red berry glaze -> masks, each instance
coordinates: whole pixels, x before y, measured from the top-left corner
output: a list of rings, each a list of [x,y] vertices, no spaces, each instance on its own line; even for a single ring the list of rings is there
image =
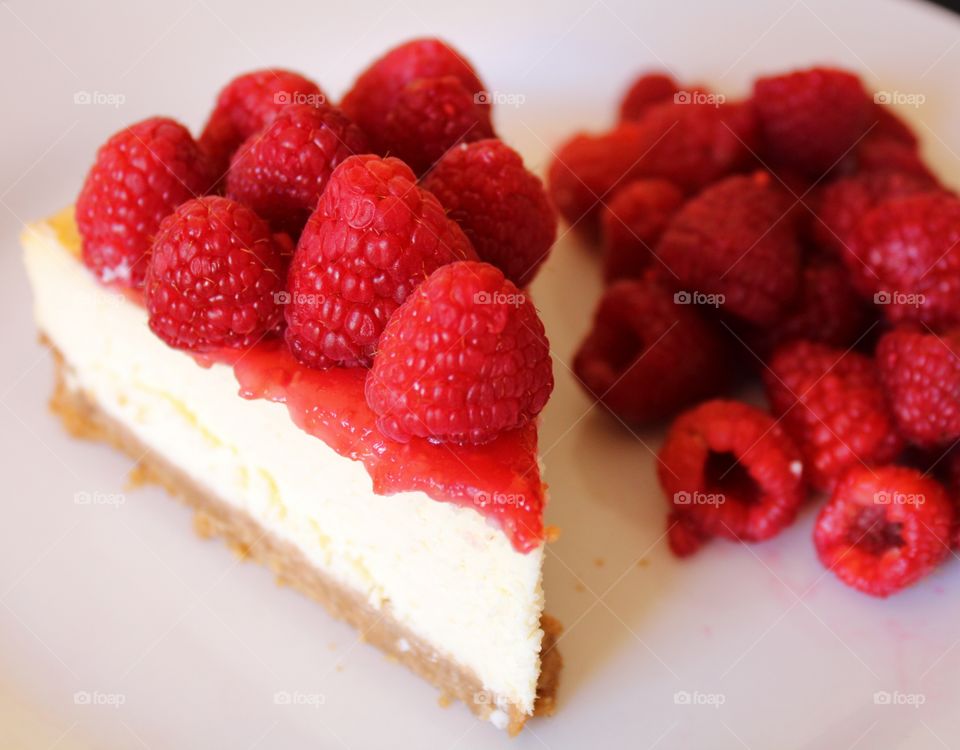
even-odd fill
[[[682,207],[667,226],[656,248],[656,254],[681,288],[700,293],[720,295],[724,312],[758,326],[769,327],[786,312],[799,286],[800,272],[800,250],[795,228],[788,214],[791,203],[788,196],[772,182],[769,174],[758,173],[751,176],[734,176],[712,185]]]
[[[766,412],[736,401],[715,400],[706,402],[682,414],[671,426],[660,452],[657,468],[658,478],[673,511],[687,516],[700,533],[748,541],[760,541],[772,537],[792,523],[804,498],[803,464],[798,448],[778,424]]]
[[[955,329],[940,335],[906,329],[897,329],[884,335],[878,343],[875,355],[881,381],[886,391],[898,429],[911,442],[923,448],[946,447],[960,438],[960,330]]]
[[[681,190],[668,181],[655,179],[633,181],[620,188],[604,208],[601,217],[601,240],[604,252],[604,278],[608,282],[623,278],[640,278],[649,266],[656,263],[654,249],[665,227],[684,201],[684,196]]]
[[[528,285],[548,255],[556,237],[556,217],[539,177],[526,170],[519,154],[501,141],[490,139],[457,146],[447,152],[423,180],[422,187],[436,196],[447,211],[449,217],[457,222],[471,241],[480,259],[499,267],[509,279],[521,287]]]
[[[809,483],[818,490],[830,490],[851,466],[880,465],[894,460],[903,448],[903,441],[897,433],[873,361],[867,356],[806,341],[797,341],[780,347],[773,355],[763,376],[764,385],[773,413],[781,418],[783,427],[794,440],[803,455]]]
[[[361,74],[341,102],[344,112],[368,134],[375,152],[388,153],[390,146],[388,135],[387,121],[405,87],[417,79],[435,79],[451,76],[459,80],[479,105],[487,107],[486,89],[469,62],[456,50],[439,39],[425,38],[407,42],[393,49],[376,61]]]
[[[314,82],[297,73],[281,69],[264,69],[247,73],[234,78],[219,92],[216,103],[199,139],[200,145],[210,157],[221,176],[227,172],[231,157],[244,141],[264,129],[283,108],[290,104],[303,104],[321,106],[326,103],[326,96]]]
[[[872,469],[857,466],[845,475],[818,516],[814,532],[814,543],[821,562],[845,584],[873,596],[886,597],[911,585],[932,572],[949,554],[953,521],[953,509],[945,491],[939,483],[912,469],[890,466]]]
[[[448,219],[437,198],[417,186],[415,175],[400,159],[363,155],[349,157],[335,169],[317,207],[302,233],[287,277],[291,299],[285,310],[287,343],[298,360],[313,367],[346,366],[369,366],[385,322],[424,278],[445,263],[476,257],[471,244],[456,223]]]
[[[454,75],[438,78],[423,78],[412,81],[399,92],[393,107],[387,117],[381,135],[386,152],[403,160],[419,175],[425,173],[451,148],[459,143],[468,143],[494,136],[489,107],[476,100],[477,95],[469,89]]]
[[[83,262],[104,282],[116,282],[134,288],[142,287],[149,259],[151,243],[162,219],[184,201],[206,192],[213,184],[213,173],[187,129],[172,119],[156,117],[139,122],[115,134],[99,149],[95,162],[87,176],[76,203],[76,220],[82,240]]]
[[[465,261],[447,264],[432,273],[393,314],[383,333],[366,382],[366,402],[378,416],[377,424],[383,435],[403,443],[414,437],[460,444],[481,444],[530,422],[544,407],[554,386],[549,346],[542,324],[531,301],[495,267],[485,263]]]
[[[239,348],[248,347],[278,329],[283,317],[278,301],[283,288],[284,261],[266,223],[249,208],[225,198],[210,196],[185,202],[162,222],[154,244],[145,286],[145,298],[151,330],[172,347],[200,352],[226,347]]]
[[[652,280],[618,281],[606,290],[596,311],[592,329],[580,346],[572,368],[584,389],[621,419],[631,423],[647,423],[661,419],[696,401],[720,393],[730,380],[728,353],[725,340],[695,305],[685,304],[685,298]]]
[[[669,74],[658,72],[649,72],[641,75],[634,80],[624,95],[619,108],[619,117],[621,121],[639,121],[651,106],[672,100],[681,87]]]
[[[869,128],[873,105],[857,75],[831,68],[813,68],[780,75],[760,78],[755,82],[753,102],[759,118],[764,155],[775,164],[788,166],[817,177],[829,170],[852,149]]]
[[[944,193],[924,193],[884,201],[868,212],[859,223],[848,246],[851,252],[844,256],[848,265],[864,284],[869,283],[886,319],[893,323],[912,321],[938,328],[960,324],[960,199]],[[863,272],[858,271],[856,264],[863,261]]]
[[[320,108],[305,104],[293,104],[284,108],[264,130],[252,136],[234,155],[227,178],[227,196],[252,208],[276,230],[298,235],[316,206],[334,168],[350,155],[368,152],[366,136],[338,110],[327,106]]]

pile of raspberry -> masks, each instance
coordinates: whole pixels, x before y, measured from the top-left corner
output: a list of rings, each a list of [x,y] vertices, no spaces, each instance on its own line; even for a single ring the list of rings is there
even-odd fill
[[[172,347],[197,352],[247,348],[278,338],[305,368],[365,368],[365,398],[387,440],[477,445],[531,422],[543,408],[554,386],[549,348],[542,323],[526,289],[549,253],[556,234],[556,215],[543,185],[516,152],[495,136],[489,94],[465,56],[440,40],[420,38],[396,47],[367,67],[336,107],[318,84],[293,71],[266,69],[241,75],[225,85],[199,138],[171,118],[155,117],[127,127],[103,144],[78,198],[76,212],[84,262],[101,281],[142,291],[151,330]]]
[[[689,556],[715,537],[750,542],[769,539],[793,523],[809,498],[827,496],[812,533],[819,558],[842,582],[869,594],[884,597],[917,582],[947,558],[955,541],[960,493],[960,423],[960,199],[943,187],[924,163],[913,131],[850,71],[814,68],[758,78],[749,97],[733,101],[700,85],[682,85],[665,73],[646,73],[632,84],[620,105],[619,122],[605,134],[577,134],[559,149],[549,172],[549,191],[565,222],[601,247],[606,289],[575,359],[574,370],[584,390],[626,424],[645,425],[672,419],[656,466],[668,503],[668,540],[675,555]],[[769,409],[728,398],[752,376],[762,382]]]

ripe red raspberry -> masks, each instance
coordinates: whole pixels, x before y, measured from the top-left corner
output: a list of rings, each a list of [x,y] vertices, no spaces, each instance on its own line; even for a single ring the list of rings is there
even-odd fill
[[[604,275],[607,282],[622,278],[639,278],[654,259],[654,249],[663,231],[671,218],[684,202],[684,196],[681,190],[666,180],[649,179],[631,182],[618,189],[603,211],[601,217],[601,238],[604,251]]]
[[[450,76],[456,77],[483,107],[489,105],[485,87],[468,61],[456,50],[438,39],[425,38],[409,41],[391,50],[362,73],[341,102],[342,110],[368,134],[375,152],[386,153],[390,145],[385,139],[387,119],[394,107],[399,94],[407,84],[422,78],[439,78]]]
[[[385,152],[402,159],[418,174],[422,174],[435,164],[449,149],[458,143],[468,143],[494,136],[489,107],[475,101],[476,93],[467,88],[455,75],[438,78],[422,78],[414,80],[401,89],[379,135],[385,146]]]
[[[916,175],[936,184],[936,177],[924,162],[917,146],[886,136],[875,136],[871,134],[864,138],[850,158],[850,163],[842,165],[840,169],[852,168],[858,173],[864,173],[882,171],[897,171]]]
[[[875,355],[881,380],[886,391],[898,429],[908,440],[923,448],[946,446],[960,438],[960,330],[952,330],[942,335],[904,329],[898,329],[885,334],[878,343]]]
[[[653,106],[639,122],[627,122],[602,135],[579,134],[561,147],[549,170],[548,180],[550,193],[560,213],[570,224],[590,233],[596,233],[601,205],[623,184],[637,179],[651,177],[669,180],[687,192],[694,192],[730,173],[747,167],[751,159],[750,145],[755,141],[755,118],[751,107],[739,104],[712,105],[667,103]]]
[[[265,130],[253,135],[234,155],[227,178],[227,196],[251,207],[277,230],[298,235],[314,209],[333,169],[351,154],[368,152],[368,144],[365,135],[337,109],[326,106],[319,108],[306,104],[293,104],[284,108]]]
[[[779,345],[794,340],[804,339],[838,347],[846,347],[857,343],[870,329],[875,320],[871,307],[856,294],[845,267],[834,259],[810,259],[802,270],[799,290],[784,315],[774,327],[752,331],[747,336],[751,349],[765,357]]]
[[[721,392],[729,381],[728,354],[724,337],[693,305],[684,303],[683,293],[674,294],[665,287],[651,280],[619,281],[606,290],[596,311],[592,329],[580,346],[573,363],[574,372],[587,392],[623,420],[634,423],[652,422],[671,415],[687,405]]]
[[[422,181],[423,188],[433,193],[448,212],[448,216],[459,224],[471,241],[480,259],[499,267],[510,280],[521,287],[527,286],[547,257],[556,237],[556,217],[540,179],[524,168],[522,157],[500,140],[488,139],[469,144],[462,144],[448,151]]]
[[[759,117],[764,154],[772,162],[789,166],[818,177],[835,165],[857,142],[869,128],[869,119],[873,106],[858,77],[845,71],[829,68],[813,68],[781,75],[759,78],[754,84],[754,103]]]
[[[282,318],[277,296],[283,289],[284,265],[280,249],[271,236],[268,225],[249,208],[225,198],[210,196],[185,202],[162,222],[154,244],[145,286],[145,296],[150,328],[170,346],[195,351],[207,351],[223,347],[240,348],[250,346],[279,328]]]
[[[243,142],[266,127],[285,106],[294,103],[319,105],[326,102],[326,96],[314,82],[297,73],[280,69],[265,69],[250,72],[234,78],[219,92],[215,107],[209,118],[199,139],[200,145],[210,157],[221,175],[226,173],[232,155]]]
[[[795,444],[768,414],[754,407],[734,401],[714,400],[702,404],[680,415],[670,428],[659,454],[657,469],[659,481],[673,512],[682,513],[704,534],[748,541],[759,541],[770,538],[792,523],[805,496],[801,454]]]
[[[814,532],[814,541],[820,561],[847,585],[874,596],[885,597],[911,585],[934,570],[949,554],[950,536],[953,523],[953,508],[941,484],[912,469],[891,466],[872,469],[857,465],[845,475],[818,516]]]
[[[82,255],[85,264],[104,282],[116,281],[133,288],[142,286],[148,263],[151,243],[162,219],[184,201],[206,192],[214,181],[212,170],[189,132],[180,124],[168,118],[151,118],[135,124],[113,135],[99,150],[94,164],[87,176],[76,203],[76,218],[82,241]]]
[[[886,319],[891,322],[915,321],[937,328],[960,324],[960,199],[944,193],[924,193],[884,201],[868,212],[858,224],[849,244],[850,252],[844,256],[849,268],[871,287]]]
[[[482,444],[495,438],[501,432],[523,426],[541,412],[554,386],[548,340],[533,304],[498,268],[485,263],[466,261],[447,264],[432,273],[393,314],[384,331],[365,384],[367,405],[377,414],[379,431],[395,441],[406,442],[412,437],[464,444]]]
[[[681,511],[673,510],[668,515],[667,524],[668,528],[667,533],[668,544],[672,553],[679,558],[684,558],[693,555],[706,543],[710,540],[711,536],[702,530],[695,519]]]
[[[868,125],[872,126],[867,137],[872,137],[890,139],[908,145],[915,146],[919,143],[917,137],[910,126],[893,110],[887,106],[876,103],[872,106],[868,120]]]
[[[768,173],[758,173],[751,176],[732,176],[710,187],[682,207],[667,226],[656,248],[656,254],[676,279],[679,286],[694,292],[719,295],[724,312],[761,327],[769,327],[786,312],[799,285],[800,248],[793,223],[787,215],[791,205],[788,195],[773,184]]]
[[[645,112],[653,105],[672,100],[675,94],[681,89],[674,79],[666,73],[656,72],[644,73],[636,78],[626,92],[620,104],[619,113],[621,121],[633,121],[640,120]]]
[[[814,210],[815,218],[811,225],[813,236],[818,246],[831,251],[841,258],[851,252],[848,248],[852,240],[853,233],[862,217],[870,210],[885,200],[935,190],[936,186],[932,180],[918,175],[894,171],[860,173],[839,179],[818,190],[811,202]],[[865,268],[854,255],[846,259],[860,289],[865,292],[873,285],[861,278]]]
[[[803,340],[783,345],[774,353],[763,376],[764,385],[774,415],[781,417],[784,428],[797,444],[804,458],[809,483],[818,490],[830,490],[850,466],[883,464],[894,460],[903,448],[903,443],[896,431],[873,361],[864,355]]]
[[[323,368],[337,364],[345,366],[369,366],[382,330],[393,312],[428,274],[448,262],[476,257],[471,244],[457,224],[448,218],[436,197],[416,186],[416,177],[400,159],[361,155],[347,158],[334,171],[314,213],[302,233],[288,275],[292,303],[286,305],[286,340],[295,358],[310,366]]]

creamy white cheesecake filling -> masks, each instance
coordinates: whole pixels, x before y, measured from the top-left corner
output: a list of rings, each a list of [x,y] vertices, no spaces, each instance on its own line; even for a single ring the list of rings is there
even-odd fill
[[[101,286],[61,242],[49,224],[29,227],[24,236],[26,264],[34,291],[36,323],[64,356],[76,382],[110,416],[129,428],[140,440],[222,500],[249,513],[267,530],[297,546],[319,570],[363,594],[376,608],[388,601],[396,618],[418,636],[475,673],[501,706],[508,702],[532,714],[539,668],[543,596],[540,581],[543,546],[525,555],[514,550],[505,535],[475,511],[434,500],[419,491],[380,497],[373,493],[371,480],[362,464],[341,457],[320,440],[297,429],[282,404],[242,399],[232,369],[218,364],[206,370],[185,353],[171,349],[149,331],[145,311],[122,296]]]

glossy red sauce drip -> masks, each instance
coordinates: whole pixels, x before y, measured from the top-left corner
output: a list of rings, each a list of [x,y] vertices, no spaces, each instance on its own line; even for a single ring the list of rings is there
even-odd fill
[[[537,430],[534,424],[499,435],[497,439],[483,446],[455,446],[439,444],[416,438],[403,445],[384,438],[376,428],[376,417],[366,404],[364,393],[365,370],[356,368],[310,369],[297,362],[280,340],[272,340],[243,351],[226,351],[194,357],[204,367],[216,362],[232,365],[243,397],[285,403],[296,426],[317,437],[341,455],[363,463],[372,479],[374,491],[382,496],[405,491],[422,491],[434,499],[473,508],[502,529],[518,552],[529,552],[543,540],[542,512],[545,499],[537,459]]]

